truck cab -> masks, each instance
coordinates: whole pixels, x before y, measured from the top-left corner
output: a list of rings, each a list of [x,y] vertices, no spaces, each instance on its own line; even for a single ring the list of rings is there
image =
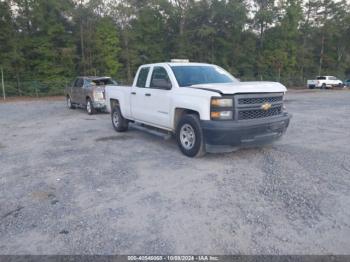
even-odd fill
[[[137,72],[132,86],[106,86],[106,96],[107,108],[111,113],[112,123],[116,131],[121,132],[126,131],[130,121],[137,122],[171,132],[175,135],[181,151],[186,155],[191,157],[203,155],[207,151],[222,151],[247,145],[269,142],[278,138],[283,134],[288,126],[290,117],[284,108],[283,99],[286,89],[282,84],[271,82],[240,82],[230,74],[220,67],[215,65],[201,63],[175,62],[142,65]]]

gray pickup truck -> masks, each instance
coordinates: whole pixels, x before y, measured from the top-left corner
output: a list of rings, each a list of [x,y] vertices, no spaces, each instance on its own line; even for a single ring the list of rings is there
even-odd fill
[[[68,108],[73,109],[77,107],[81,107],[86,108],[88,114],[94,114],[97,110],[102,111],[106,110],[105,91],[105,86],[110,85],[117,85],[116,81],[109,77],[77,77],[70,86],[66,87],[65,92],[66,100]]]

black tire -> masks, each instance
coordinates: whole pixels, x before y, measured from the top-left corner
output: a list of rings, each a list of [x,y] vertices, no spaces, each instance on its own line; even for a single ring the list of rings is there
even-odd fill
[[[75,106],[72,102],[70,96],[67,96],[66,99],[67,107],[70,109],[75,109]]]
[[[89,115],[92,115],[96,113],[96,110],[93,106],[93,104],[90,98],[89,97],[86,101],[86,110]]]
[[[176,137],[177,143],[180,149],[183,154],[189,157],[200,157],[206,154],[205,147],[205,143],[203,133],[198,116],[193,114],[187,114],[182,117],[177,125],[176,132]]]
[[[112,124],[114,128],[117,132],[124,132],[128,130],[128,127],[129,121],[123,117],[121,112],[119,106],[115,106],[112,110],[111,115]]]
[[[327,88],[326,84],[322,84],[321,89],[326,89]]]

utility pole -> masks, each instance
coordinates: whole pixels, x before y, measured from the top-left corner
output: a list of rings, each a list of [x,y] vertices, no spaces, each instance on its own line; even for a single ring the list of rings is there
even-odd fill
[[[5,90],[4,79],[3,71],[3,67],[1,67],[1,72],[2,86],[3,96],[3,100],[7,99],[6,98]]]

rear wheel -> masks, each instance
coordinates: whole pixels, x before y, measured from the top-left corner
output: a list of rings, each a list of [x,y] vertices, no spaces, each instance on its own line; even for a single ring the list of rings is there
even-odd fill
[[[115,106],[112,110],[111,114],[112,122],[114,129],[118,132],[124,132],[128,130],[128,120],[123,117],[120,110],[119,106]]]
[[[72,102],[70,97],[68,95],[66,99],[67,107],[70,109],[75,109],[75,107]]]
[[[88,114],[91,115],[97,112],[96,111],[96,110],[93,106],[92,102],[90,98],[88,98],[86,102],[86,109]]]
[[[321,87],[321,89],[326,89],[327,87],[325,83],[323,83]]]
[[[187,156],[192,157],[199,157],[205,155],[205,144],[203,134],[198,116],[193,114],[184,115],[180,120],[177,126],[176,133],[176,139],[181,152]]]

